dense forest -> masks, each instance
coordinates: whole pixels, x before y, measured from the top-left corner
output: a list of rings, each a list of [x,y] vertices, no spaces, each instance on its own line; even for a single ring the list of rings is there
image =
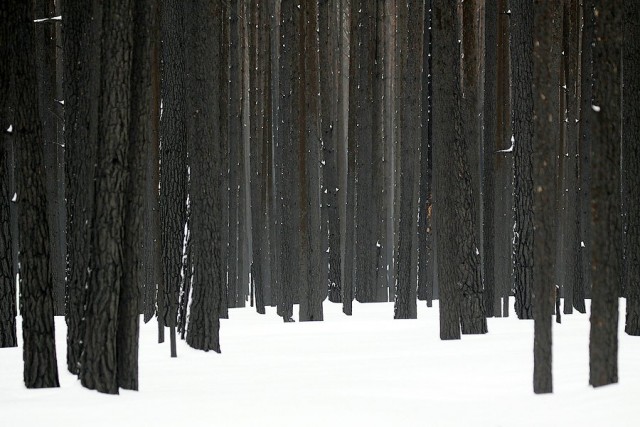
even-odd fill
[[[220,352],[220,319],[232,317],[232,309],[249,305],[262,314],[271,306],[285,322],[292,322],[296,306],[299,321],[323,321],[323,301],[342,305],[344,314],[358,316],[353,303],[393,302],[395,319],[416,319],[418,304],[439,304],[441,340],[488,332],[487,317],[535,319],[533,391],[552,393],[552,322],[568,314],[590,310],[589,383],[595,387],[618,382],[618,298],[626,298],[625,333],[640,336],[640,44],[640,2],[616,0],[189,0],[2,0],[0,10],[0,347],[18,346],[17,315],[22,315],[25,385],[30,388],[59,386],[53,316],[64,316],[67,324],[67,367],[87,388],[109,393],[138,388],[138,341],[140,322],[157,321],[160,343],[167,333],[173,358],[178,337],[197,350]]]

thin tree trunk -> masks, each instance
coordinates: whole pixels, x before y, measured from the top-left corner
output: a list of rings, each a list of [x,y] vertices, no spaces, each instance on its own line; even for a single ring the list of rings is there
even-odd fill
[[[624,13],[624,35],[623,58],[624,73],[623,92],[623,176],[626,180],[626,187],[629,192],[627,196],[628,203],[627,270],[628,279],[626,290],[626,308],[625,331],[628,335],[640,336],[640,219],[640,144],[637,143],[640,137],[640,124],[637,119],[640,115],[640,110],[637,95],[640,91],[640,46],[637,42],[640,38],[640,4],[636,2],[626,2]]]
[[[557,203],[556,159],[560,128],[559,79],[561,50],[558,41],[561,13],[560,5],[542,0],[534,0],[533,63],[533,128],[536,147],[532,155],[534,191],[533,200],[534,253],[533,278],[533,305],[535,322],[534,331],[534,373],[533,384],[535,393],[552,393],[551,321],[555,297],[555,263]]]
[[[533,112],[533,96],[532,92],[533,76],[533,4],[529,2],[515,2],[511,6],[511,46],[512,94],[512,123],[513,131],[512,144],[514,155],[514,218],[515,216],[513,243],[514,263],[514,290],[516,315],[521,319],[533,319],[532,295],[533,277],[533,231],[533,168],[532,164],[533,144],[533,125],[531,119]]]
[[[593,102],[590,109],[591,120],[590,124],[593,139],[592,150],[593,156],[591,189],[593,246],[591,263],[593,271],[590,343],[590,385],[596,387],[618,382],[618,300],[620,293],[622,255],[621,248],[622,233],[621,224],[620,173],[621,77],[622,34],[620,30],[623,20],[623,1],[610,1],[595,1],[594,14],[595,18],[593,56]]]

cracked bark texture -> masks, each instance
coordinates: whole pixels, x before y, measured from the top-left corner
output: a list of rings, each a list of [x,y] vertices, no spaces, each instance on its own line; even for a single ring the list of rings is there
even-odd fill
[[[219,334],[223,277],[221,237],[222,229],[220,190],[221,171],[220,148],[220,106],[218,102],[220,94],[220,53],[222,7],[219,3],[200,0],[187,6],[187,15],[193,18],[187,25],[187,51],[189,68],[192,73],[187,87],[190,98],[188,114],[193,128],[193,140],[189,141],[191,177],[190,195],[192,214],[191,243],[193,247],[193,273],[192,298],[186,340],[187,344],[196,349],[220,352]]]
[[[162,95],[163,109],[160,127],[161,148],[160,153],[160,219],[163,281],[158,292],[158,303],[159,316],[164,326],[172,327],[176,326],[180,289],[187,204],[187,155],[185,110],[186,106],[185,77],[185,51],[184,12],[185,6],[182,1],[172,0],[164,3],[161,13],[162,53],[163,58],[162,69]]]
[[[101,46],[100,105],[98,125],[98,140],[95,185],[96,190],[93,211],[92,241],[94,250],[91,254],[89,267],[91,272],[88,282],[84,343],[84,350],[81,357],[80,378],[82,385],[87,388],[110,394],[118,394],[118,327],[119,301],[123,286],[124,262],[125,201],[129,176],[128,171],[130,111],[130,84],[133,46],[132,3],[128,1],[108,1],[103,3]]]
[[[64,110],[65,126],[64,132],[65,150],[65,184],[67,204],[67,228],[66,232],[67,258],[66,303],[65,319],[67,326],[67,368],[71,373],[78,374],[85,327],[83,319],[86,296],[85,286],[89,276],[89,262],[91,251],[91,241],[92,216],[95,190],[93,185],[97,150],[97,129],[100,56],[101,7],[98,1],[93,0],[88,3],[74,0],[62,1],[62,13],[65,17],[62,42],[63,48],[65,106]]]
[[[46,204],[45,172],[43,154],[44,146],[38,104],[35,52],[33,3],[8,0],[2,7],[9,18],[1,25],[8,25],[7,31],[20,43],[9,44],[9,56],[13,58],[15,114],[13,128],[15,134],[17,175],[17,191],[20,214],[17,220],[21,238],[20,261],[20,311],[22,316],[24,375],[25,387],[30,388],[59,387],[55,344],[53,286],[50,268],[50,240]]]
[[[10,90],[12,79],[12,61],[4,61],[0,62],[0,93],[6,94],[0,98],[0,348],[17,346],[16,315],[16,286],[13,271],[12,237],[10,219],[10,208],[13,195],[10,191],[11,167],[9,152],[9,148],[13,143],[12,135],[8,130],[11,124],[10,115],[10,110],[12,95]],[[5,58],[9,57],[10,47],[14,42],[14,34],[11,30],[9,8],[3,5],[0,9],[0,57]]]
[[[519,319],[533,319],[532,295],[533,277],[533,197],[532,157],[533,151],[533,125],[531,119],[533,115],[533,96],[532,92],[533,74],[533,2],[529,0],[513,2],[511,6],[511,40],[512,88],[512,140],[514,156],[514,216],[515,220],[513,233],[514,277],[515,312]]]
[[[399,3],[398,22],[398,32],[401,39],[400,64],[401,75],[399,115],[400,141],[400,175],[399,188],[400,194],[397,266],[397,284],[394,317],[398,319],[415,319],[417,315],[417,251],[418,192],[420,167],[419,146],[421,138],[422,113],[420,106],[423,88],[421,76],[424,21],[424,2],[411,0]]]

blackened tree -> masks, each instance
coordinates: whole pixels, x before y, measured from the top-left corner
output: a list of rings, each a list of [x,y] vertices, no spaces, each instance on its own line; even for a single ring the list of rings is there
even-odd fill
[[[133,44],[131,78],[129,147],[127,160],[129,173],[125,199],[124,222],[123,278],[119,293],[117,343],[117,374],[119,388],[138,390],[138,350],[140,299],[144,277],[143,261],[144,241],[143,223],[145,206],[144,202],[147,165],[146,156],[157,134],[158,110],[153,103],[159,100],[155,97],[152,76],[154,65],[154,52],[152,39],[156,34],[158,19],[158,2],[154,1],[134,2],[133,13],[133,24],[138,30]]]
[[[619,163],[620,159],[620,130],[621,114],[620,105],[621,87],[622,19],[623,5],[620,0],[612,1],[595,1],[594,16],[595,20],[593,54],[593,101],[589,112],[591,116],[592,158],[591,194],[592,198],[592,233],[593,237],[592,256],[593,279],[592,288],[590,346],[590,384],[595,387],[616,383],[618,379],[617,359],[618,351],[618,298],[620,294],[621,268],[622,261],[621,244],[622,237],[620,209],[621,204]]]
[[[581,246],[579,233],[580,227],[580,217],[578,213],[578,204],[580,188],[578,184],[578,140],[579,125],[578,121],[579,101],[578,93],[579,45],[579,5],[577,0],[567,0],[564,4],[563,27],[563,49],[565,53],[563,74],[566,88],[563,92],[566,99],[566,117],[564,121],[566,129],[565,144],[562,151],[563,169],[561,198],[562,202],[561,209],[561,224],[559,228],[563,234],[563,245],[561,249],[560,282],[558,286],[562,286],[564,299],[563,310],[567,314],[572,312],[574,298],[577,281],[580,276],[579,267]]]
[[[495,271],[495,250],[496,246],[495,231],[495,152],[497,133],[498,116],[497,87],[499,83],[497,79],[497,44],[498,22],[498,5],[496,1],[492,1],[485,4],[484,55],[484,67],[485,77],[484,82],[482,154],[481,182],[482,194],[482,247],[481,251],[483,268],[484,290],[484,303],[487,317],[493,317],[495,311],[497,287]]]
[[[533,80],[533,4],[530,0],[511,4],[511,53],[512,75],[512,117],[514,164],[514,212],[515,220],[513,240],[515,312],[520,319],[529,319],[533,317],[532,305],[533,251],[533,210],[532,145],[533,131],[531,118],[533,114],[533,95],[531,91]]]
[[[457,270],[454,260],[459,249],[454,241],[458,228],[454,218],[456,205],[453,189],[458,178],[454,172],[451,150],[456,144],[458,125],[456,121],[459,117],[458,104],[460,92],[457,79],[459,67],[459,57],[451,52],[458,52],[455,0],[434,0],[432,8],[433,62],[433,151],[434,231],[436,235],[440,317],[440,339],[460,339],[460,312]]]
[[[10,223],[10,209],[12,197],[9,186],[11,175],[8,147],[13,143],[11,136],[13,132],[13,126],[9,119],[10,109],[10,91],[12,75],[12,61],[5,60],[0,63],[0,93],[6,94],[0,100],[0,347],[17,347],[16,317],[17,313],[16,306],[16,290],[15,279],[13,275],[13,262],[12,237]],[[10,22],[12,18],[9,14],[10,9],[4,5],[0,7],[0,57],[8,58],[13,36]]]
[[[420,147],[420,171],[419,194],[418,221],[418,286],[417,295],[418,299],[427,301],[427,305],[431,307],[433,296],[434,275],[433,242],[432,197],[432,172],[433,168],[432,155],[432,124],[431,111],[432,107],[431,88],[432,83],[431,74],[431,0],[425,3],[423,31],[422,78],[422,97],[421,101],[422,115],[422,127]]]
[[[84,344],[84,349],[81,357],[80,380],[85,387],[116,395],[119,387],[118,368],[118,342],[119,298],[123,285],[124,266],[125,197],[128,185],[128,168],[130,119],[130,87],[133,39],[132,5],[130,1],[109,1],[102,4],[101,62],[98,128],[98,140],[95,185],[96,190],[93,210],[92,245],[94,249],[90,257],[91,274],[88,281]]]
[[[627,247],[627,275],[629,279],[626,284],[626,313],[625,332],[630,335],[640,336],[640,270],[640,223],[640,169],[640,145],[636,143],[640,137],[640,124],[637,119],[640,115],[638,99],[634,94],[640,93],[640,46],[637,42],[640,37],[640,4],[636,2],[626,2],[624,13],[624,35],[623,58],[624,71],[623,94],[623,161],[624,171],[623,176],[626,180],[628,206]]]
[[[59,387],[55,344],[54,323],[53,288],[50,266],[50,240],[46,207],[46,196],[42,130],[40,120],[38,103],[34,31],[34,11],[32,2],[10,1],[3,4],[4,17],[9,18],[2,24],[9,35],[13,34],[15,42],[9,44],[9,57],[13,60],[15,115],[13,129],[17,150],[17,190],[20,213],[18,224],[21,238],[20,261],[20,311],[22,316],[24,375],[26,388]]]
[[[534,376],[533,381],[535,393],[552,393],[551,321],[555,297],[555,274],[554,267],[556,243],[555,233],[556,205],[556,157],[560,129],[559,120],[560,116],[559,91],[560,53],[559,34],[561,11],[560,6],[555,2],[534,0],[533,53],[533,131],[535,144],[532,158],[534,191],[533,196],[534,257],[533,270],[533,309],[535,322],[534,333]]]
[[[398,31],[405,49],[400,52],[401,70],[401,99],[399,107],[400,113],[400,211],[397,278],[397,285],[394,318],[404,319],[417,317],[416,297],[417,287],[417,254],[416,245],[418,204],[418,190],[420,166],[419,147],[421,136],[422,113],[420,107],[423,89],[421,75],[423,58],[424,2],[411,0],[399,3],[400,10]]]
[[[52,278],[54,287],[54,311],[56,315],[64,315],[65,283],[65,255],[63,242],[65,238],[63,225],[64,195],[60,183],[64,178],[57,173],[61,171],[58,167],[59,141],[57,141],[59,124],[58,105],[60,99],[56,99],[57,74],[56,59],[58,52],[56,34],[56,26],[61,22],[49,19],[55,15],[55,6],[53,0],[36,0],[34,4],[34,11],[37,21],[35,29],[36,51],[36,61],[38,81],[38,91],[40,118],[42,126],[42,134],[44,141],[44,157],[46,178],[47,214],[49,221],[49,228],[51,245],[50,257]]]
[[[339,207],[338,158],[337,105],[337,71],[335,66],[339,41],[334,31],[337,26],[336,16],[338,0],[319,0],[319,46],[320,64],[324,65],[319,67],[320,79],[320,96],[323,156],[324,164],[322,177],[323,181],[323,208],[327,211],[328,243],[328,276],[329,300],[333,302],[341,302],[341,243]]]
[[[189,143],[189,159],[191,174],[190,196],[192,213],[191,243],[193,247],[193,278],[192,297],[186,341],[193,348],[220,352],[219,333],[221,305],[222,268],[221,237],[222,228],[219,207],[220,201],[220,121],[219,106],[220,88],[219,69],[222,7],[218,2],[197,1],[187,7],[187,16],[192,18],[187,25],[187,52],[191,75],[188,85],[188,93],[193,94],[190,98],[188,114],[193,130],[189,136],[194,138]]]
[[[323,241],[320,237],[320,230],[327,230],[321,226],[320,205],[320,159],[321,139],[319,85],[319,43],[317,31],[318,19],[318,1],[302,3],[302,12],[298,17],[298,27],[300,35],[300,53],[304,68],[302,73],[298,90],[303,93],[295,98],[301,102],[297,107],[298,122],[305,124],[299,129],[300,181],[301,188],[300,195],[301,216],[300,220],[301,232],[301,254],[304,259],[301,264],[307,267],[302,271],[304,280],[300,287],[300,321],[314,321],[323,320],[323,309],[322,304],[327,294],[327,289],[322,272],[327,268],[322,266]]]
[[[181,281],[187,204],[187,146],[185,142],[186,128],[185,110],[186,106],[185,77],[185,54],[184,13],[185,5],[179,1],[169,1],[163,4],[161,15],[162,55],[162,81],[161,85],[163,110],[160,125],[161,146],[160,151],[160,194],[159,199],[163,281],[159,286],[158,298],[159,320],[163,325],[173,329],[176,325]]]
[[[349,115],[353,117],[353,124],[349,124],[349,142],[355,145],[355,170],[355,201],[354,206],[355,244],[357,248],[353,253],[354,261],[354,294],[357,302],[372,302],[376,300],[375,286],[376,282],[376,216],[371,214],[381,209],[374,203],[381,198],[376,196],[373,181],[374,169],[373,146],[379,142],[374,140],[379,123],[374,122],[374,111],[376,107],[374,92],[376,85],[374,80],[376,52],[376,2],[368,1],[352,2],[351,50],[352,48],[350,67],[353,67],[353,77],[350,81]]]
[[[67,368],[72,373],[78,373],[84,338],[84,328],[85,286],[88,280],[91,248],[90,236],[94,198],[94,170],[97,152],[97,125],[100,58],[100,47],[99,38],[102,21],[91,18],[98,15],[99,5],[97,1],[85,2],[70,0],[62,3],[62,13],[65,17],[65,22],[62,41],[63,49],[65,106],[64,110],[65,172],[65,185],[67,204],[67,227],[66,231],[67,243],[66,305],[65,318],[67,325]]]

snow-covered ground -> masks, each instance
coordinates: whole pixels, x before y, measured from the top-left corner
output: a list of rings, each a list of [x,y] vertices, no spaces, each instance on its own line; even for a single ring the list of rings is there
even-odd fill
[[[22,349],[0,349],[0,425],[9,427],[18,426],[281,426],[639,426],[637,407],[640,394],[640,339],[623,334],[624,308],[621,304],[619,367],[620,384],[594,389],[588,386],[588,315],[563,316],[563,324],[554,324],[554,394],[539,396],[532,394],[533,347],[533,322],[514,319],[490,319],[488,336],[464,336],[462,340],[445,342],[438,340],[438,310],[419,304],[419,320],[393,320],[393,304],[354,304],[353,318],[342,315],[340,306],[325,302],[325,322],[284,324],[271,309],[262,317],[249,308],[232,310],[221,326],[222,354],[198,352],[179,342],[177,359],[169,358],[168,342],[159,346],[156,341],[157,328],[155,322],[142,326],[140,342],[140,392],[122,391],[117,397],[86,390],[64,369],[66,328],[62,317],[56,320],[61,389],[26,390],[22,383]]]

